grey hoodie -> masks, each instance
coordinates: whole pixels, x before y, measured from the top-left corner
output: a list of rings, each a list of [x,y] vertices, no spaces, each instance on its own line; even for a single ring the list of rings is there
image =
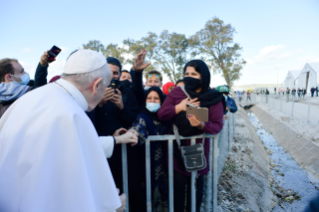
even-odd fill
[[[11,82],[9,83],[1,83],[0,86],[0,103],[4,103],[13,101],[19,98],[23,95],[28,91],[30,87],[26,85],[22,85],[17,82]]]

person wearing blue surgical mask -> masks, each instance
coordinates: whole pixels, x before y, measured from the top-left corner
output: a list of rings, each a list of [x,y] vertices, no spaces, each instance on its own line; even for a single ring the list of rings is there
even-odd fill
[[[162,91],[159,87],[150,87],[145,94],[145,106],[139,114],[132,127],[129,131],[133,132],[139,139],[137,147],[139,151],[139,159],[140,168],[139,166],[140,186],[141,198],[144,198],[144,202],[146,202],[145,195],[146,197],[145,180],[145,148],[144,144],[148,136],[153,135],[164,135],[168,133],[169,128],[171,124],[169,121],[161,122],[158,118],[157,113],[164,101],[165,97]],[[153,211],[168,211],[168,199],[167,170],[166,161],[164,157],[166,150],[165,146],[165,142],[158,141],[156,142],[151,142],[151,163],[152,171],[151,169],[152,195],[152,207]]]
[[[13,102],[19,98],[32,89],[33,88],[27,85],[30,81],[30,76],[24,69],[18,61],[14,59],[5,58],[0,60],[0,83],[1,81],[0,88],[0,119],[4,113],[10,106]]]

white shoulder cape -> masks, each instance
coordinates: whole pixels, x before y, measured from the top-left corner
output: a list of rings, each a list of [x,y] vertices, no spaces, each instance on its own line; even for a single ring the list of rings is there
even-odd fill
[[[41,211],[52,212],[79,212],[112,211],[121,206],[120,201],[111,172],[103,151],[100,140],[91,122],[83,110],[71,95],[54,84],[49,84],[28,93],[15,102],[7,111],[0,120],[0,212],[8,211],[35,212]]]

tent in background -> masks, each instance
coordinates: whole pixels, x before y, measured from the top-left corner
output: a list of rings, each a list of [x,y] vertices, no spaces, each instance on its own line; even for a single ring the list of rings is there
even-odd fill
[[[319,75],[319,62],[315,63],[306,63],[303,69],[301,70],[298,81],[298,87],[302,89],[303,88],[305,88],[307,92],[307,94],[309,94],[312,87],[316,87],[319,80],[317,78]]]

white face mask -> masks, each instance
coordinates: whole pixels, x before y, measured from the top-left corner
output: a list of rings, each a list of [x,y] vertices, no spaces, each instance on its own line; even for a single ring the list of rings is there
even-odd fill
[[[22,85],[27,85],[30,81],[30,77],[29,73],[27,73],[21,76],[19,76],[11,75],[13,76],[21,79],[21,82],[17,82],[20,83]]]
[[[157,112],[160,108],[161,104],[160,106],[160,103],[146,103],[146,107],[149,111],[155,113],[153,112]]]

